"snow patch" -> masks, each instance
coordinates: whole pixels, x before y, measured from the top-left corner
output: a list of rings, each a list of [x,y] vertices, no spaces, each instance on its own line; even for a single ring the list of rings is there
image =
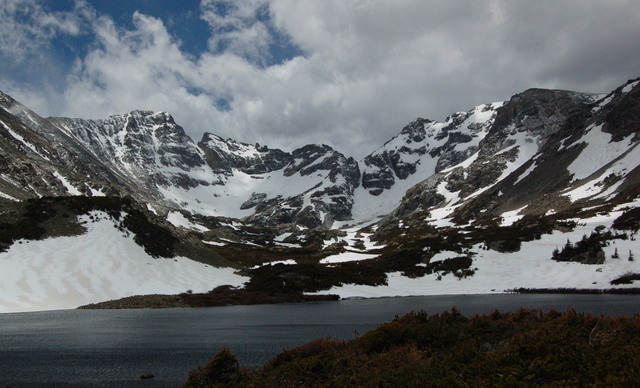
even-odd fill
[[[200,232],[207,232],[209,229],[201,225],[193,223],[188,219],[181,213],[176,211],[171,211],[167,216],[166,220],[175,226],[183,228],[193,230]]]
[[[622,93],[627,93],[631,91],[634,87],[640,83],[640,81],[635,81],[631,83],[630,83],[627,85],[622,89]]]
[[[216,246],[225,246],[228,244],[221,242],[209,241],[205,241],[203,240],[202,242],[209,245]]]
[[[284,233],[275,237],[274,240],[276,242],[282,242],[287,238],[293,234],[294,233],[287,232],[289,233]]]
[[[147,206],[147,210],[148,210],[153,213],[153,214],[158,215],[157,211],[155,209],[151,204],[147,203],[146,208]]]
[[[89,188],[91,192],[92,196],[97,197],[105,197],[106,195],[105,193],[100,190],[99,190],[89,187]]]
[[[330,264],[357,261],[373,259],[379,255],[373,254],[366,254],[358,252],[347,251],[347,252],[340,253],[335,255],[329,256],[319,261],[320,264]]]
[[[1,192],[0,193],[0,197],[17,202],[19,202],[19,200],[5,193]]]
[[[503,219],[501,226],[510,226],[516,222],[524,217],[524,215],[520,215],[517,213],[519,213],[527,207],[527,205],[526,205],[522,207],[514,210],[503,213],[501,216]]]
[[[79,196],[84,195],[74,186],[63,176],[57,171],[53,171],[53,175],[64,185],[70,195],[77,196]]]
[[[250,269],[257,269],[261,267],[268,266],[272,266],[277,264],[290,265],[295,265],[298,263],[294,260],[292,259],[289,259],[285,260],[281,260],[277,261],[267,262],[251,267]]]

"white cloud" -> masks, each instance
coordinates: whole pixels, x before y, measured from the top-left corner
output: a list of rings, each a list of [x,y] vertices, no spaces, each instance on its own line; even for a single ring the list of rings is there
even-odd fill
[[[397,133],[402,126],[418,116],[437,119],[481,103],[503,100],[532,86],[604,92],[637,75],[640,64],[640,3],[633,0],[612,2],[544,0],[533,2],[515,2],[504,0],[471,1],[425,1],[257,0],[217,2],[202,0],[201,16],[210,26],[209,50],[196,57],[185,54],[162,20],[138,13],[133,15],[134,27],[127,31],[107,17],[94,15],[80,2],[73,16],[41,13],[37,22],[18,28],[18,40],[36,34],[44,45],[53,34],[79,34],[89,22],[96,37],[95,47],[78,60],[63,89],[37,101],[33,92],[12,84],[17,97],[29,105],[34,101],[47,113],[86,117],[102,117],[135,109],[168,110],[196,141],[205,130],[224,136],[288,149],[310,142],[327,142],[347,154],[362,157]],[[305,54],[274,62],[272,48],[284,35]],[[226,100],[230,109],[216,109],[219,100]],[[3,0],[9,13],[16,0]],[[3,30],[5,23],[0,29],[1,40],[11,35]],[[25,1],[35,9],[35,1]],[[35,24],[37,33],[28,32]],[[17,23],[11,17],[7,25]]]
[[[200,78],[197,64],[191,61],[179,48],[178,44],[168,33],[161,20],[138,13],[134,13],[133,18],[135,29],[129,31],[120,29],[109,19],[104,17],[95,21],[95,31],[100,48],[92,51],[80,62],[64,94],[64,111],[76,116],[102,117],[106,114],[120,113],[135,109],[167,110],[182,118],[194,117],[185,122],[199,129],[201,124],[211,120],[211,108],[214,102],[215,90],[199,83]],[[201,86],[208,93],[196,94],[191,91]]]
[[[241,1],[227,0],[202,0],[200,6],[202,15],[202,19],[206,21],[215,31],[222,31],[231,29],[235,30],[244,28],[256,22],[258,17],[258,11],[268,5],[268,0],[245,0]]]
[[[37,0],[0,0],[0,42],[0,52],[18,63],[22,63],[31,55],[37,54],[50,45],[50,39],[60,35],[79,35],[85,25],[85,18],[87,14],[87,4],[81,0],[77,0],[74,10],[70,12],[47,12]]]
[[[209,40],[209,48],[213,53],[224,52],[232,53],[248,59],[259,64],[265,64],[264,59],[270,55],[269,46],[274,42],[264,21],[259,20],[260,13],[268,9],[268,0],[247,0],[241,1],[225,0],[221,1],[207,0],[202,0],[200,5],[202,19],[209,24],[212,34]]]

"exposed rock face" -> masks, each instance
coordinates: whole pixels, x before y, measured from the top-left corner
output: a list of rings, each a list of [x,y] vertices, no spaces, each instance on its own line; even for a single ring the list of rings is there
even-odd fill
[[[160,190],[172,190],[176,188],[187,190],[212,184],[218,179],[208,170],[201,151],[167,112],[133,111],[125,115],[115,115],[103,120],[90,120],[59,118],[52,118],[47,121],[82,146],[85,153],[93,155],[106,168],[118,178],[115,184],[126,189],[129,194],[146,202],[155,202],[161,207],[176,207],[175,202],[166,198]]]
[[[267,194],[263,193],[253,193],[249,199],[241,205],[241,209],[244,210],[258,207],[262,205],[265,201]]]
[[[424,210],[438,206],[446,201],[446,197],[438,192],[438,186],[443,178],[442,174],[436,173],[424,181],[408,190],[405,194],[399,207],[393,212],[393,217],[403,217],[419,210]]]
[[[80,194],[89,195],[93,192],[106,194],[118,195],[122,193],[117,186],[112,185],[113,175],[108,169],[102,168],[100,163],[93,155],[84,153],[81,147],[42,118],[5,94],[0,93],[0,197],[10,199],[19,200],[44,196],[76,195]]]
[[[640,125],[640,87],[639,89],[640,80],[633,80],[624,85],[619,87],[603,99],[602,106],[597,116],[596,123],[602,124],[604,132],[611,133],[614,141],[619,141],[630,135],[634,135],[633,141],[638,140]]]
[[[231,175],[234,168],[248,174],[262,174],[272,172],[283,168],[292,162],[292,155],[277,149],[270,149],[266,146],[253,145],[237,142],[231,139],[224,140],[217,136],[206,132],[198,145],[204,152],[206,162],[214,172],[229,175]]]
[[[378,150],[366,157],[363,161],[365,167],[362,178],[363,186],[373,195],[379,195],[385,190],[389,190],[398,181],[406,180],[416,173],[423,179],[465,160],[477,151],[479,142],[486,135],[488,128],[495,118],[496,110],[501,104],[497,103],[479,106],[470,111],[457,113],[447,118],[444,124],[420,118],[410,123],[395,137]]]
[[[410,175],[416,173],[416,162],[407,161],[407,159],[419,160],[419,158],[427,153],[427,146],[422,144],[427,135],[425,127],[433,121],[419,118],[403,128],[399,135],[376,152],[366,157],[363,162],[367,167],[363,174],[362,179],[363,187],[367,188],[371,194],[378,195],[384,190],[392,187],[397,179],[405,179]],[[385,147],[393,143],[399,143],[405,142],[394,147]]]

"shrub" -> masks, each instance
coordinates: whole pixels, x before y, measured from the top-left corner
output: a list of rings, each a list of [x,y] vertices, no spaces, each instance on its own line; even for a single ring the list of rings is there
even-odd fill
[[[558,261],[579,262],[585,264],[602,264],[605,259],[605,254],[602,248],[606,244],[608,239],[621,238],[620,236],[614,236],[609,232],[603,234],[599,232],[595,232],[588,236],[584,235],[581,240],[574,244],[568,240],[561,250],[555,249],[552,254],[552,259]]]
[[[225,347],[210,359],[205,366],[199,366],[195,369],[189,372],[189,378],[182,388],[201,387],[208,387],[219,384],[229,383],[240,376],[240,371],[238,362],[236,356]]]
[[[640,280],[640,273],[633,273],[629,272],[615,279],[610,282],[612,285],[631,284],[636,280]]]
[[[612,228],[620,230],[628,230],[637,231],[640,227],[640,208],[634,208],[627,210],[617,218],[613,221]]]

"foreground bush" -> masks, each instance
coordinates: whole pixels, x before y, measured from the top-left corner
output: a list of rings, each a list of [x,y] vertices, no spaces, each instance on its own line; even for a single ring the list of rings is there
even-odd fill
[[[565,313],[522,310],[516,313],[494,313],[481,316],[465,317],[455,310],[436,315],[429,315],[423,312],[408,314],[350,341],[317,340],[279,355],[258,371],[245,374],[229,381],[208,385],[224,387],[380,387],[534,386],[582,386],[621,387],[640,386],[640,316],[611,318],[578,313],[571,311]]]
[[[202,387],[215,386],[219,384],[228,383],[238,379],[240,375],[240,368],[236,356],[227,349],[224,349],[219,352],[203,366],[199,366],[189,373],[189,378],[183,386],[184,388],[195,387]]]

